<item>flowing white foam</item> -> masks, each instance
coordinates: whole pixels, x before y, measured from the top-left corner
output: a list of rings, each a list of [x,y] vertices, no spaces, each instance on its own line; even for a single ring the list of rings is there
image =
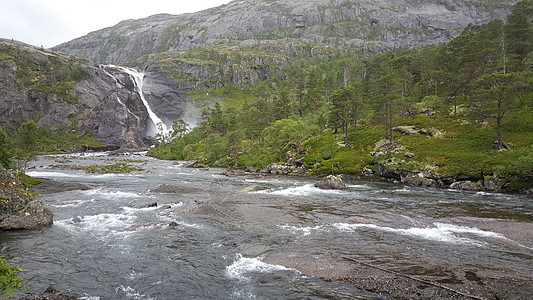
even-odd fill
[[[246,280],[251,279],[245,275],[252,273],[270,273],[278,271],[291,271],[295,272],[299,274],[298,270],[287,268],[283,266],[264,263],[260,258],[244,258],[241,254],[237,254],[237,258],[231,265],[226,267],[226,274],[230,279]]]
[[[113,235],[125,235],[134,231],[127,231],[134,223],[137,217],[135,216],[120,214],[101,214],[97,215],[80,217],[78,216],[71,219],[66,219],[55,222],[56,225],[65,227],[68,230],[80,233],[89,233],[99,238],[104,238]]]
[[[128,299],[141,300],[153,300],[157,299],[140,293],[133,288],[129,286],[125,286],[121,285],[120,286],[116,288],[116,293],[119,294],[124,294]]]
[[[302,234],[303,236],[307,236],[313,233],[314,232],[322,232],[326,230],[327,230],[324,226],[318,225],[320,226],[310,227],[301,227],[285,225],[283,225],[278,227],[282,228],[280,229],[286,230],[294,234]]]
[[[82,205],[86,203],[90,203],[95,202],[95,199],[91,199],[87,200],[76,200],[64,201],[60,204],[52,205],[51,206],[59,208],[70,207],[77,207]]]
[[[295,197],[302,196],[308,196],[316,194],[340,194],[344,192],[336,190],[326,190],[320,189],[316,187],[312,184],[307,184],[303,186],[299,186],[283,189],[271,189],[252,192],[252,193],[265,194],[283,196]]]
[[[25,173],[29,176],[41,178],[59,178],[72,177],[76,177],[79,175],[75,174],[71,174],[63,172],[45,171],[29,171]]]
[[[348,188],[361,189],[369,190],[367,189],[376,189],[366,184],[356,184],[358,185],[352,184],[346,184],[347,189]]]
[[[87,195],[99,196],[107,198],[117,199],[126,198],[152,198],[155,196],[142,194],[132,192],[112,191],[107,191],[100,189],[94,189],[92,190],[88,190],[83,192]]]
[[[91,296],[88,295],[84,296],[78,299],[87,300],[100,300],[100,297],[96,296]]]
[[[347,232],[354,231],[363,228],[395,233],[423,239],[450,243],[473,244],[480,244],[480,242],[470,238],[459,235],[465,235],[489,238],[508,240],[506,237],[498,233],[483,230],[476,228],[440,223],[434,223],[435,227],[419,228],[415,227],[404,229],[400,229],[383,226],[378,226],[374,224],[358,224],[336,223],[332,225],[339,230]]]

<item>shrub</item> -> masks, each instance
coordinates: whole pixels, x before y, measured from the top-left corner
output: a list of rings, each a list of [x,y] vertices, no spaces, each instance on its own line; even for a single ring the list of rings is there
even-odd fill
[[[14,267],[7,264],[7,260],[1,257],[0,258],[0,295],[6,296],[13,294],[17,290],[23,288],[23,279],[19,278],[16,274],[22,270],[18,266]]]

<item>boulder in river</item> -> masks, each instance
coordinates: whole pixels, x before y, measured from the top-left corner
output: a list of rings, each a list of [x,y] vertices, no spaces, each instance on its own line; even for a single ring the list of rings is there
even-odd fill
[[[329,175],[322,180],[316,183],[315,182],[315,187],[317,187],[321,189],[330,189],[341,190],[346,189],[346,185],[343,182],[341,176]]]
[[[471,191],[478,191],[482,190],[481,186],[477,184],[470,181],[459,181],[451,184],[450,187],[452,189],[462,190]]]
[[[53,215],[52,211],[44,206],[40,200],[32,200],[27,204],[25,208],[15,214],[11,215],[4,219],[0,223],[0,229],[8,230],[21,229],[39,229],[53,225]]]

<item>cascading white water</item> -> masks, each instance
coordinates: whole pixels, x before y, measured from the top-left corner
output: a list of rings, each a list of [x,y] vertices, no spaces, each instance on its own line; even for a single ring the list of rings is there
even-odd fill
[[[154,113],[149,104],[145,98],[143,91],[143,87],[144,73],[138,71],[134,69],[118,66],[114,67],[118,68],[131,76],[136,86],[136,90],[140,96],[142,101],[146,108],[148,112],[150,118],[154,125],[155,132],[150,132],[154,135],[157,133],[168,134],[169,130],[165,123]]]
[[[106,70],[104,65],[100,65],[99,67],[103,72],[114,80],[117,87],[118,88],[124,87],[123,86],[115,76],[114,76]],[[127,112],[137,119],[139,125],[140,118],[132,112],[131,111],[121,99],[117,96],[117,100],[120,105],[124,107]]]

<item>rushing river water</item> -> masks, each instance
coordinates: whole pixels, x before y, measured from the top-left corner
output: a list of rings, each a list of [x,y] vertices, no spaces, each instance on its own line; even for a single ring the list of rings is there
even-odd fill
[[[39,295],[51,284],[58,290],[91,299],[380,299],[387,297],[361,291],[352,284],[333,279],[352,278],[369,287],[371,281],[393,284],[400,277],[408,281],[421,279],[490,300],[495,292],[509,300],[531,292],[532,288],[525,283],[533,279],[533,201],[532,196],[477,193],[424,189],[380,183],[348,182],[348,189],[343,191],[324,191],[313,186],[315,180],[306,178],[245,176],[228,177],[220,175],[221,169],[191,169],[140,155],[127,157],[79,156],[43,156],[31,163],[30,175],[65,182],[82,183],[92,188],[38,196],[54,213],[54,226],[38,231],[17,231],[0,233],[0,254],[22,268],[27,292]],[[90,174],[85,171],[53,168],[61,164],[79,165],[110,164],[122,159],[131,159],[128,163],[145,170],[126,174]],[[424,290],[423,282],[415,282],[416,289]],[[500,285],[492,289],[492,280]],[[157,202],[156,208],[146,206]]]

